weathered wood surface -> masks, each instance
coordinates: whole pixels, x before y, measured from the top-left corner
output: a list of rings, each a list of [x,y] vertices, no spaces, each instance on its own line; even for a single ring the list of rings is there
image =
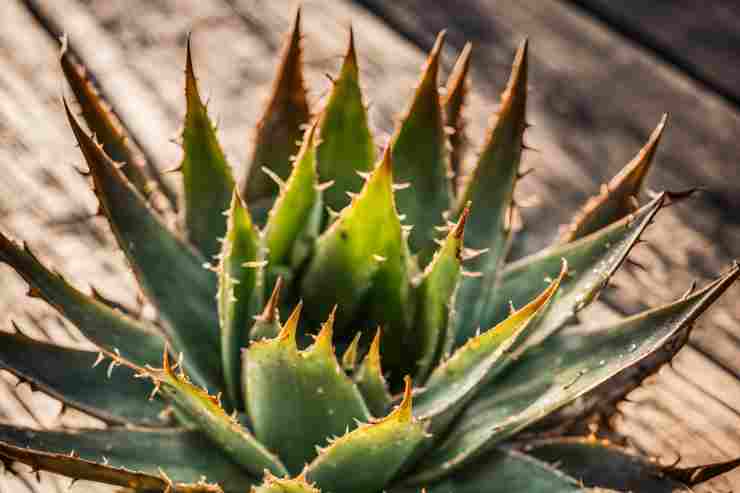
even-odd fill
[[[514,46],[526,34],[533,44],[530,116],[536,126],[528,132],[528,143],[543,152],[527,154],[525,166],[537,167],[536,175],[524,181],[519,193],[524,199],[536,193],[547,215],[524,210],[526,227],[534,239],[529,248],[544,245],[578,205],[632,156],[664,111],[671,111],[671,123],[650,182],[655,188],[681,189],[700,184],[712,192],[662,213],[636,258],[648,267],[648,274],[633,270],[620,275],[608,301],[624,312],[679,296],[693,278],[708,279],[740,254],[740,173],[738,169],[740,118],[726,102],[692,83],[672,69],[564,4],[537,0],[459,3],[410,1],[400,8],[386,1],[382,21],[352,3],[334,2],[329,10],[322,1],[304,1],[306,63],[315,104],[329,87],[323,73],[336,71],[351,19],[356,31],[363,81],[372,104],[372,119],[380,134],[389,134],[394,116],[404,108],[424,55],[397,32],[428,48],[437,29],[448,27],[452,47],[445,56],[448,67],[467,37],[474,41],[474,77],[476,96],[467,111],[474,139],[478,139],[505,82]],[[172,0],[116,2],[101,0],[33,1],[52,29],[69,33],[73,49],[85,61],[146,152],[163,168],[178,163],[180,148],[167,140],[176,136],[184,110],[182,73],[185,35],[193,29],[196,68],[204,93],[210,95],[210,112],[220,121],[220,134],[232,164],[239,170],[248,150],[250,132],[259,115],[274,68],[274,57],[293,10],[293,3],[262,0]],[[109,296],[134,304],[134,285],[104,223],[91,216],[96,200],[74,168],[82,162],[63,117],[58,98],[64,88],[56,60],[57,46],[18,0],[2,2],[0,16],[10,28],[0,33],[0,186],[0,227],[24,239],[76,283],[91,282]],[[685,465],[740,455],[740,311],[737,286],[705,319],[671,370],[666,367],[652,387],[638,390],[620,425],[640,446],[670,462],[679,452]],[[49,328],[53,339],[70,341],[51,312],[23,295],[25,287],[7,268],[0,268],[0,312],[27,321],[28,314]],[[20,415],[5,386],[0,403],[5,414]],[[740,481],[737,473],[712,484],[719,492]],[[54,425],[54,409],[39,418],[43,426]],[[376,12],[381,2],[362,0]]]
[[[723,95],[736,106],[740,106],[740,64],[736,63],[740,52],[740,31],[737,26],[740,21],[740,3],[723,0],[707,0],[699,4],[692,0],[652,0],[648,2],[617,2],[606,0],[568,0],[622,33],[654,51],[655,55],[684,71],[716,92]]]

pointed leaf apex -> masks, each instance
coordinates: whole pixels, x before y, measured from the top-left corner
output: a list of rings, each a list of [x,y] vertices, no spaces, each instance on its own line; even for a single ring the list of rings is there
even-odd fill
[[[302,299],[296,306],[286,322],[283,326],[279,335],[278,336],[278,340],[290,345],[292,348],[296,348],[296,334],[303,304]]]
[[[437,88],[439,65],[441,52],[446,36],[446,30],[442,30],[438,34],[434,44],[428,56],[419,86],[419,92],[426,90],[434,91],[435,94],[439,88]]]
[[[333,338],[333,330],[337,305],[334,306],[327,319],[324,323],[313,345],[313,350],[320,350],[324,352],[332,352],[333,350],[332,342]]]
[[[393,167],[391,147],[389,144],[384,150],[380,163],[376,172],[385,175],[390,176],[392,181],[393,171]]]
[[[380,374],[381,365],[381,361],[380,350],[382,331],[381,327],[378,327],[375,335],[372,341],[370,346],[369,351],[366,357],[371,368],[378,368]]]
[[[342,365],[345,370],[352,371],[355,369],[357,362],[357,358],[360,340],[362,333],[358,332],[354,337],[342,356]]]
[[[413,399],[412,396],[413,384],[410,376],[406,375],[404,378],[404,388],[403,397],[400,404],[398,406],[387,418],[393,418],[399,421],[407,422],[411,421],[413,417],[412,404]]]
[[[650,167],[655,153],[667,123],[668,115],[666,112],[662,117],[659,123],[651,134],[647,142],[627,166],[617,175],[612,180],[609,185],[610,190],[618,187],[623,186],[623,182],[630,182],[630,187],[633,192],[632,195],[636,195]]]
[[[358,67],[356,51],[355,44],[354,31],[351,23],[349,27],[349,32],[348,45],[344,60],[342,69],[341,71],[343,75],[351,71],[351,73],[356,75],[358,72]]]
[[[732,460],[697,466],[683,468],[671,467],[665,468],[661,471],[669,477],[679,481],[689,486],[695,486],[710,480],[715,477],[726,473],[740,467],[740,458],[736,458]]]
[[[446,92],[444,100],[446,104],[454,98],[461,91],[465,91],[465,84],[469,70],[472,50],[472,43],[467,42],[460,54],[451,73],[446,84]]]
[[[526,97],[527,85],[528,51],[528,40],[526,37],[518,47],[514,60],[510,76],[505,90],[502,96],[502,104],[513,104],[513,101],[518,100],[525,101]]]
[[[471,207],[471,201],[468,201],[465,206],[457,223],[451,232],[454,237],[459,240],[463,238],[464,234],[465,225],[469,216]]]
[[[283,279],[281,275],[276,281],[271,295],[266,304],[260,317],[264,322],[273,322],[278,315],[278,310],[281,291],[283,283]]]
[[[190,112],[194,111],[199,107],[203,105],[199,92],[193,65],[191,43],[192,33],[188,33],[186,48],[186,66],[185,73],[186,77],[185,92],[187,107],[187,111]]]

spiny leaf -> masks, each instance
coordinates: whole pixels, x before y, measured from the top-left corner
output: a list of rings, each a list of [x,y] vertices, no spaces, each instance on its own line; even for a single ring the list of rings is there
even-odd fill
[[[66,79],[75,96],[82,110],[82,115],[90,130],[102,145],[105,152],[113,160],[119,163],[125,163],[121,169],[126,177],[143,196],[148,197],[151,192],[151,188],[141,162],[137,157],[122,129],[114,119],[111,110],[107,108],[94,88],[91,81],[86,77],[81,66],[72,61],[70,53],[63,49],[60,59],[61,66]]]
[[[511,232],[510,219],[514,187],[517,179],[523,144],[523,134],[526,127],[525,117],[526,109],[528,47],[526,39],[517,50],[508,84],[501,98],[501,103],[495,123],[490,130],[476,166],[471,176],[466,178],[461,205],[471,201],[476,205],[468,220],[466,244],[474,250],[486,250],[485,254],[471,260],[467,267],[480,273],[479,277],[466,278],[460,288],[457,299],[457,308],[459,312],[458,325],[467,333],[475,329],[481,314],[495,292],[500,269],[506,256]]]
[[[267,269],[271,275],[267,282],[271,283],[277,272],[291,272],[301,265],[312,248],[319,231],[321,220],[321,194],[318,188],[318,180],[316,168],[316,152],[314,139],[315,125],[311,125],[306,131],[303,142],[288,180],[281,189],[278,197],[268,216],[267,223],[263,232],[264,242],[267,249]]]
[[[431,493],[478,493],[482,491],[489,493],[507,493],[516,492],[539,493],[573,493],[589,491],[597,492],[582,487],[577,481],[550,465],[517,451],[508,449],[497,449],[476,460],[461,470],[447,476],[440,481],[431,484],[427,491]],[[405,493],[418,492],[418,488],[407,487],[403,489],[392,489],[391,493]],[[599,492],[606,493],[605,489]]]
[[[449,210],[451,205],[451,189],[446,135],[444,129],[443,112],[437,86],[440,56],[445,34],[443,30],[438,36],[427,60],[418,86],[415,92],[411,105],[395,130],[391,145],[396,178],[401,183],[410,183],[411,189],[400,193],[397,198],[399,212],[407,217],[408,223],[414,227],[410,235],[410,244],[413,252],[423,252],[428,250],[430,257],[433,246],[435,227],[443,221],[443,213]]]
[[[315,446],[323,444],[331,437],[345,432],[346,428],[355,426],[355,420],[367,421],[370,415],[357,388],[340,368],[332,344],[332,330],[334,314],[332,313],[313,344],[304,351],[299,351],[296,345],[296,334],[301,308],[300,303],[285,324],[278,338],[253,342],[244,353],[244,368],[247,399],[246,406],[258,439],[281,457],[290,472],[296,473],[316,455]]]
[[[240,351],[249,340],[249,328],[253,317],[262,305],[262,284],[263,270],[259,262],[261,257],[259,233],[253,225],[250,216],[236,190],[234,190],[230,208],[228,212],[227,231],[223,243],[218,270],[219,278],[218,303],[220,321],[222,361],[227,392],[232,405],[241,401],[241,378]]]
[[[334,182],[324,193],[326,205],[337,212],[350,203],[346,191],[355,192],[361,188],[363,182],[358,172],[369,172],[376,158],[372,135],[368,126],[367,112],[359,83],[359,71],[356,57],[353,32],[350,27],[349,44],[338,78],[333,81],[333,86],[326,106],[321,114],[319,122],[319,144],[316,150],[319,174],[322,182]]]
[[[427,436],[424,423],[415,419],[412,412],[411,381],[407,376],[403,400],[395,410],[379,421],[361,425],[356,429],[334,440],[305,468],[304,475],[308,481],[313,482],[325,493],[350,493],[360,491],[380,491],[404,464],[422,440]]]
[[[282,278],[278,277],[274,285],[273,292],[265,305],[260,315],[254,317],[255,321],[249,333],[251,341],[267,338],[276,338],[280,332],[281,328],[279,310],[280,295],[283,282]]]
[[[470,64],[472,45],[468,41],[460,54],[446,84],[445,93],[442,104],[445,110],[445,127],[450,132],[449,139],[451,148],[450,155],[450,167],[453,174],[453,191],[457,191],[458,181],[463,171],[463,157],[466,141],[464,132],[465,124],[463,113],[469,84],[468,75]]]
[[[559,240],[561,244],[570,242],[594,232],[634,211],[636,207],[636,201],[644,180],[648,173],[661,137],[666,124],[668,115],[664,114],[660,122],[651,135],[648,141],[635,157],[607,184],[602,186],[600,194],[588,200],[571,224],[566,227]]]
[[[69,122],[89,167],[97,197],[120,247],[124,252],[142,289],[159,309],[162,316],[169,324],[166,328],[175,350],[184,353],[187,367],[198,383],[216,388],[222,380],[218,332],[218,318],[215,304],[216,282],[215,274],[203,268],[204,259],[169,230],[149,208],[144,200],[126,181],[116,166],[80,127],[65,102]]]
[[[462,413],[445,439],[425,457],[416,478],[428,480],[446,474],[488,449],[495,444],[570,402],[665,346],[669,347],[682,338],[686,327],[694,322],[740,275],[740,265],[735,264],[731,269],[710,285],[684,299],[634,316],[586,334],[558,334],[547,339],[539,346],[530,348],[506,373],[486,386]]]
[[[559,277],[547,288],[523,308],[513,313],[505,320],[496,326],[471,339],[448,359],[434,369],[424,389],[417,397],[416,416],[430,420],[432,433],[441,433],[484,384],[500,373],[515,360],[521,352],[520,348],[531,330],[530,325],[534,319],[542,314],[556,293],[568,270],[567,262],[563,261]]]
[[[554,246],[509,265],[503,272],[500,286],[485,312],[481,313],[481,323],[488,324],[505,318],[509,305],[519,306],[536,294],[538,284],[549,281],[547,275],[555,269],[562,258],[567,258],[571,270],[560,291],[548,311],[537,323],[538,327],[533,344],[555,332],[562,327],[596,298],[633,248],[646,228],[651,224],[657,213],[670,198],[670,194],[662,193],[635,213],[611,225],[576,242],[562,246]],[[458,341],[464,340],[464,335],[460,335]]]
[[[344,352],[342,356],[342,367],[345,371],[349,372],[353,372],[356,368],[359,348],[360,339],[363,333],[358,332]]]
[[[11,266],[29,285],[29,295],[42,298],[73,324],[89,339],[95,344],[112,352],[118,350],[128,358],[142,365],[158,361],[164,347],[164,340],[157,330],[141,321],[136,320],[82,293],[69,284],[61,275],[46,268],[36,257],[26,245],[18,245],[0,232],[0,260]]]
[[[393,194],[393,175],[390,154],[387,148],[381,161],[368,178],[361,192],[317,241],[315,252],[302,282],[301,291],[312,319],[320,319],[336,303],[339,308],[337,315],[338,329],[343,328],[361,308],[365,319],[370,326],[382,325],[386,327],[383,343],[384,361],[395,367],[401,359],[401,341],[411,321],[413,304],[411,299],[409,253],[395,206]]]
[[[262,167],[266,167],[281,179],[286,179],[290,172],[291,163],[290,158],[297,150],[296,144],[302,137],[301,126],[310,121],[310,114],[302,72],[302,63],[300,23],[300,10],[298,8],[291,31],[282,52],[278,71],[274,81],[270,98],[263,115],[257,125],[254,146],[247,177],[242,195],[249,205],[276,196],[279,188],[270,177],[262,171]]]
[[[140,375],[150,378],[155,385],[155,392],[161,392],[163,396],[175,404],[197,427],[201,431],[234,461],[258,478],[266,469],[275,474],[285,475],[287,471],[278,457],[274,455],[245,428],[241,426],[234,416],[228,416],[222,407],[219,396],[213,397],[204,390],[191,384],[183,372],[176,375],[169,363],[167,353],[164,353],[163,366],[161,370],[139,368]]]
[[[694,486],[708,481],[715,477],[736,469],[740,466],[740,458],[735,458],[730,460],[696,466],[686,467],[665,467],[660,470],[666,476],[690,486]]]
[[[391,406],[392,400],[383,372],[381,365],[380,347],[381,335],[381,329],[378,328],[369,349],[358,370],[354,376],[355,382],[362,395],[367,406],[373,416],[378,417],[383,416]]]
[[[675,491],[684,491],[684,485],[666,475],[658,464],[646,460],[608,442],[603,440],[576,438],[562,438],[558,439],[544,440],[528,443],[523,450],[543,461],[557,464],[558,468],[589,486],[606,487],[621,491],[648,491],[658,493],[671,493]]]
[[[307,483],[304,478],[300,476],[296,478],[279,478],[271,474],[267,474],[262,484],[258,486],[253,486],[250,493],[321,493],[321,491],[311,484]]]
[[[164,426],[166,422],[161,414],[165,410],[160,400],[143,402],[150,390],[150,385],[134,379],[129,369],[120,369],[107,374],[105,364],[92,368],[98,355],[94,352],[72,349],[34,340],[19,332],[13,333],[0,332],[0,369],[8,371],[37,389],[63,402],[65,406],[81,410],[104,421],[121,425],[132,424],[144,426]]]
[[[464,227],[470,210],[468,206],[463,212],[457,224],[452,228],[422,275],[417,289],[418,295],[417,313],[414,333],[420,353],[417,360],[415,376],[419,381],[424,382],[429,372],[442,356],[444,342],[453,335],[449,333],[454,327],[454,295],[459,282],[462,258]]]
[[[184,154],[181,166],[183,177],[185,205],[185,221],[189,238],[208,260],[221,251],[219,240],[224,236],[226,229],[223,213],[229,208],[234,187],[233,176],[217,138],[216,131],[208,116],[207,109],[201,100],[193,67],[190,42],[188,37],[186,69],[186,87],[185,92],[187,109],[182,137],[182,142]]]
[[[165,491],[170,487],[179,493],[216,493],[221,490],[215,485],[202,482],[203,474],[207,470],[209,481],[218,482],[227,493],[241,493],[255,481],[240,467],[214,448],[202,446],[202,433],[180,429],[161,430],[118,428],[110,428],[103,430],[39,431],[0,424],[0,456],[26,464],[37,470],[45,470],[78,479],[89,480],[130,488],[139,491]]]

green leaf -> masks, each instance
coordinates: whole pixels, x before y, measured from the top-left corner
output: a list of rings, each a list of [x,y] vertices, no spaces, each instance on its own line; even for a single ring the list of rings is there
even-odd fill
[[[132,424],[143,426],[162,426],[167,424],[161,414],[165,407],[160,400],[145,402],[151,388],[147,383],[134,379],[129,369],[120,369],[107,374],[105,365],[93,367],[98,355],[94,352],[72,349],[34,340],[18,331],[14,333],[0,332],[0,369],[6,370],[38,390],[62,401],[65,406],[81,410],[104,421],[121,425]]]
[[[300,10],[298,8],[291,31],[281,54],[280,62],[270,98],[263,115],[257,125],[253,151],[246,180],[241,194],[250,206],[262,199],[270,199],[278,194],[278,186],[269,175],[263,172],[262,167],[266,168],[283,180],[287,178],[291,169],[291,157],[297,150],[297,144],[302,138],[301,125],[308,123],[311,117],[302,73],[302,63],[300,23]]]
[[[528,47],[526,39],[517,50],[508,84],[501,97],[501,103],[495,123],[490,130],[476,166],[471,176],[464,178],[464,191],[461,196],[461,205],[470,201],[476,206],[468,219],[466,245],[475,250],[485,250],[484,254],[472,259],[467,268],[479,272],[479,276],[466,278],[460,288],[457,299],[459,333],[470,334],[483,322],[480,317],[496,291],[500,269],[505,259],[511,234],[511,211],[514,189],[518,176],[523,144],[523,136],[526,125],[525,117],[526,109]]]
[[[54,308],[80,330],[84,336],[100,347],[113,352],[117,350],[136,363],[143,365],[158,361],[164,348],[164,338],[152,327],[139,320],[134,319],[79,291],[69,284],[61,275],[46,268],[36,257],[26,245],[18,245],[0,232],[0,260],[11,266],[29,285],[29,296],[41,298]]]
[[[438,482],[432,483],[426,488],[429,493],[478,493],[482,491],[489,493],[510,493],[515,492],[538,493],[573,493],[585,491],[577,481],[549,465],[534,458],[516,451],[507,449],[495,449],[454,474],[450,475]],[[419,490],[410,488],[392,489],[390,493],[408,493]]]
[[[400,184],[410,183],[410,189],[400,193],[397,198],[399,212],[406,216],[407,222],[414,227],[410,235],[410,244],[413,252],[432,251],[435,237],[435,227],[443,222],[443,214],[451,208],[451,189],[446,135],[444,129],[443,112],[437,86],[439,59],[445,35],[443,30],[438,36],[426,63],[409,109],[396,128],[391,145],[396,178]]]
[[[675,491],[686,491],[685,486],[666,476],[657,464],[646,460],[608,442],[593,439],[571,438],[544,440],[527,444],[525,451],[541,460],[555,464],[560,469],[588,486],[605,487],[620,491],[648,491],[656,493],[671,493]]]
[[[434,369],[423,390],[417,397],[416,415],[431,422],[430,431],[435,434],[442,433],[465,405],[470,401],[486,382],[500,373],[514,361],[520,353],[520,347],[531,330],[530,326],[533,320],[540,316],[556,293],[568,269],[567,263],[563,262],[559,277],[547,288],[529,303],[496,326],[472,338],[448,359]]]
[[[485,387],[462,413],[445,439],[425,457],[416,478],[431,479],[449,473],[497,443],[539,420],[664,347],[669,347],[683,337],[686,327],[694,322],[740,275],[740,265],[735,264],[731,269],[710,285],[684,299],[628,318],[615,324],[608,325],[587,334],[558,334],[547,339],[540,345],[529,349],[503,374]]]
[[[369,349],[358,370],[354,376],[355,382],[371,414],[375,417],[379,417],[386,414],[392,403],[392,399],[382,369],[380,352],[381,330],[382,329],[378,328]]]
[[[661,137],[666,124],[668,115],[664,114],[660,122],[651,135],[648,141],[634,158],[607,184],[603,185],[600,194],[589,199],[575,217],[572,223],[566,227],[558,242],[563,244],[576,240],[596,231],[633,212],[636,208],[637,198],[650,168]]]
[[[448,78],[445,88],[445,95],[442,102],[445,112],[445,122],[446,130],[450,132],[449,139],[451,148],[449,157],[451,170],[454,175],[453,182],[453,191],[457,191],[458,182],[463,172],[463,159],[465,147],[467,143],[465,135],[465,121],[463,115],[469,84],[468,76],[472,49],[472,44],[468,41],[460,54],[453,69]]]
[[[362,424],[356,429],[334,440],[309,464],[304,472],[306,478],[309,482],[314,483],[325,493],[350,493],[366,491],[381,491],[406,462],[416,448],[427,435],[424,423],[414,418],[412,410],[411,385],[410,377],[406,377],[406,385],[403,400],[395,410],[381,420],[367,424]]]
[[[281,189],[273,207],[269,213],[263,236],[267,251],[267,268],[271,275],[267,282],[273,282],[273,278],[277,278],[276,272],[291,272],[300,266],[309,254],[318,235],[321,221],[321,194],[318,188],[318,180],[316,168],[316,152],[314,140],[315,124],[306,130],[303,142],[288,180]]]
[[[596,298],[636,244],[644,231],[652,222],[657,213],[670,197],[668,193],[662,193],[632,215],[578,241],[562,246],[556,245],[507,266],[502,275],[501,284],[488,308],[481,316],[481,323],[490,324],[504,318],[510,305],[519,306],[537,293],[538,285],[549,280],[548,276],[558,265],[563,257],[567,260],[571,271],[547,313],[537,323],[538,327],[532,345],[560,329]],[[461,334],[458,338],[461,344],[466,334]]]
[[[253,342],[244,353],[244,366],[247,400],[246,405],[257,438],[281,457],[290,472],[297,473],[316,455],[315,446],[324,444],[330,437],[344,433],[347,428],[355,426],[355,420],[368,421],[370,415],[357,388],[341,369],[334,353],[332,342],[332,329],[334,314],[332,313],[313,344],[305,350],[299,351],[296,345],[296,333],[301,307],[299,303],[277,338]]]
[[[102,145],[105,152],[113,160],[119,163],[125,163],[121,170],[132,185],[147,198],[151,192],[151,188],[141,162],[137,157],[121,127],[113,118],[111,110],[106,107],[91,82],[84,74],[84,69],[73,61],[69,52],[63,49],[60,59],[61,66],[66,79],[80,106],[82,115],[90,130]]]
[[[454,295],[458,285],[460,276],[465,223],[470,211],[469,206],[463,212],[457,224],[451,230],[420,278],[420,283],[417,289],[418,296],[417,314],[415,320],[416,343],[419,347],[420,354],[417,360],[415,376],[420,382],[424,382],[429,372],[443,356],[443,347],[447,338],[455,337],[450,333],[454,327]]]
[[[169,363],[167,353],[164,353],[162,370],[138,368],[139,374],[150,378],[155,386],[155,392],[161,392],[165,398],[172,402],[190,421],[219,448],[235,462],[258,478],[266,469],[275,474],[284,475],[287,471],[278,457],[273,454],[236,420],[236,415],[229,416],[222,407],[219,396],[214,397],[190,383],[184,373],[175,374]]]
[[[228,214],[227,231],[223,243],[218,270],[219,278],[218,305],[220,320],[222,361],[227,394],[232,405],[241,401],[241,375],[240,350],[249,342],[249,330],[253,317],[258,311],[262,303],[262,283],[263,271],[260,261],[262,255],[260,247],[260,235],[252,223],[251,218],[235,189]]]
[[[219,490],[211,484],[200,483],[204,474],[208,475],[207,481],[218,482],[227,493],[241,493],[256,481],[214,447],[203,447],[203,437],[200,433],[181,429],[157,430],[121,428],[111,428],[103,430],[41,431],[0,425],[0,456],[26,464],[37,470],[45,470],[77,479],[90,480],[134,489],[138,491],[164,491],[170,485],[179,493],[215,493]]]
[[[250,340],[268,339],[277,337],[281,330],[279,307],[280,295],[283,282],[282,278],[278,277],[276,281],[271,295],[264,307],[263,311],[259,315],[254,317],[255,322],[250,330]]]
[[[358,172],[369,172],[376,158],[375,146],[368,124],[368,118],[359,83],[359,71],[356,57],[353,32],[350,27],[349,44],[339,76],[334,82],[328,101],[319,119],[319,144],[316,151],[319,175],[322,182],[334,182],[323,194],[327,206],[336,212],[348,205],[350,200],[346,193],[359,191],[364,182]]]
[[[216,131],[208,116],[207,108],[201,101],[193,68],[190,43],[188,37],[186,69],[186,87],[185,92],[187,109],[182,137],[184,155],[181,167],[183,175],[185,206],[185,222],[189,238],[208,260],[221,251],[219,240],[226,233],[226,222],[222,214],[229,209],[235,184],[231,171],[217,138]]]
[[[166,328],[175,350],[184,353],[186,366],[198,383],[216,388],[222,383],[217,311],[215,297],[217,291],[215,274],[203,268],[204,259],[167,228],[147,205],[144,199],[127,182],[115,165],[80,127],[65,103],[69,121],[90,170],[96,195],[120,247],[124,252],[143,291],[169,324]]]
[[[395,368],[403,358],[401,341],[411,322],[414,307],[410,283],[411,271],[408,249],[393,198],[393,175],[390,154],[387,148],[381,161],[368,178],[362,190],[317,241],[315,252],[302,281],[301,292],[311,319],[321,319],[334,305],[338,305],[337,330],[344,328],[362,310],[362,319],[370,328],[382,324],[385,328],[383,346],[384,362]],[[353,332],[366,327],[353,327]]]

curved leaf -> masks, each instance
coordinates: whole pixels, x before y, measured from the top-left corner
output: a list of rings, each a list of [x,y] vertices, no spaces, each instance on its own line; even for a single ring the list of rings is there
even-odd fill
[[[320,450],[319,455],[308,465],[303,473],[308,481],[316,484],[325,493],[352,493],[360,491],[381,491],[406,462],[416,448],[427,435],[424,423],[413,418],[410,377],[406,377],[406,385],[403,400],[395,410],[379,421],[361,425],[356,429],[330,442],[329,446]]]
[[[218,304],[220,322],[222,362],[227,393],[233,406],[241,401],[241,380],[240,349],[245,347],[249,339],[249,327],[262,302],[262,284],[263,270],[259,263],[261,257],[259,233],[253,225],[249,214],[235,189],[228,214],[227,231],[223,243],[218,270],[219,279]]]
[[[504,439],[546,416],[663,347],[681,339],[684,329],[695,321],[740,275],[740,265],[735,264],[729,271],[710,285],[682,300],[637,315],[585,335],[559,334],[528,350],[509,370],[487,385],[461,414],[445,439],[424,458],[415,477],[419,479],[431,479],[447,474]]]
[[[245,428],[238,422],[235,415],[230,416],[223,410],[219,396],[210,396],[206,391],[191,384],[183,372],[176,376],[165,352],[164,353],[163,366],[161,370],[149,368],[145,369],[139,368],[139,376],[148,376],[155,385],[155,393],[160,392],[186,416],[189,423],[195,424],[202,433],[235,462],[258,478],[266,469],[275,474],[285,475],[287,471],[278,457],[274,455]]]
[[[468,220],[466,244],[474,250],[486,250],[483,254],[471,260],[467,268],[480,273],[480,277],[469,277],[464,280],[458,293],[456,305],[458,312],[458,333],[471,334],[477,327],[491,325],[479,319],[496,291],[500,268],[503,264],[510,241],[511,231],[510,219],[514,188],[517,180],[523,145],[523,134],[526,127],[525,115],[526,109],[528,47],[526,39],[517,50],[508,84],[501,97],[501,103],[495,123],[490,130],[476,166],[471,176],[463,178],[465,182],[460,204],[471,202],[476,205]]]
[[[622,263],[668,198],[669,194],[663,193],[635,213],[587,237],[567,245],[551,247],[507,266],[502,275],[501,284],[488,308],[481,316],[481,322],[487,324],[502,319],[510,305],[519,306],[536,294],[540,283],[548,281],[548,277],[563,258],[567,259],[570,270],[569,275],[547,313],[539,320],[533,344],[560,329],[596,298]],[[462,343],[464,335],[457,340]]]
[[[559,243],[563,244],[576,240],[596,231],[629,214],[635,209],[636,199],[649,170],[658,145],[667,121],[667,114],[664,114],[660,122],[651,135],[648,141],[634,158],[607,184],[602,186],[600,194],[588,200],[575,217],[572,223],[567,226],[559,239]]]
[[[648,461],[608,442],[594,439],[568,438],[564,439],[538,441],[527,445],[525,451],[543,461],[556,464],[558,468],[582,482],[587,486],[606,487],[621,491],[648,491],[656,493],[672,493],[676,491],[690,491],[686,486],[673,480],[665,475],[657,464]]]
[[[142,365],[158,361],[164,349],[164,338],[153,328],[120,312],[93,298],[82,293],[69,284],[61,275],[46,268],[36,257],[26,245],[18,245],[0,232],[0,260],[11,266],[29,285],[29,296],[42,298],[79,329],[83,335],[97,345],[112,352],[119,351],[132,361]]]
[[[485,383],[489,381],[515,360],[521,352],[520,347],[531,330],[529,326],[545,309],[557,291],[567,272],[567,263],[563,262],[559,277],[535,299],[521,309],[513,313],[505,320],[496,326],[471,339],[448,359],[434,369],[424,389],[417,398],[416,415],[431,422],[431,433],[441,433],[458,414],[461,409]]]
[[[438,91],[438,81],[439,59],[445,35],[443,30],[438,36],[426,62],[419,84],[416,89],[411,105],[397,127],[391,142],[392,155],[397,181],[410,184],[410,189],[400,193],[397,198],[398,210],[406,216],[408,223],[414,227],[409,238],[410,246],[414,252],[428,251],[430,256],[435,236],[435,227],[443,222],[443,213],[451,208],[451,186],[449,176],[449,165],[447,151],[447,137],[444,130],[443,112]]]
[[[202,446],[203,437],[200,433],[181,429],[159,430],[112,428],[101,430],[54,431],[39,431],[0,424],[0,456],[26,464],[37,470],[45,470],[74,478],[95,481],[135,489],[139,491],[164,491],[169,486],[173,486],[178,493],[215,493],[219,491],[215,485],[201,482],[205,471],[209,476],[207,480],[221,485],[227,493],[241,493],[255,482],[244,471],[215,448]]]
[[[348,205],[350,200],[346,192],[358,192],[362,186],[363,181],[358,172],[370,172],[376,157],[375,147],[368,123],[368,117],[359,82],[359,71],[356,57],[353,32],[350,27],[349,44],[339,76],[334,82],[328,101],[319,119],[319,142],[316,152],[319,175],[322,182],[334,182],[323,194],[327,206],[336,212]]]
[[[219,240],[226,233],[226,222],[222,214],[228,210],[235,185],[232,173],[217,138],[216,131],[208,116],[207,109],[201,100],[193,68],[190,38],[188,38],[186,68],[186,87],[185,92],[187,108],[182,136],[182,145],[184,153],[181,169],[183,174],[185,209],[185,221],[189,239],[208,260],[212,258],[222,249]]]
[[[342,370],[335,356],[332,341],[333,312],[313,344],[304,351],[298,351],[296,344],[296,333],[301,307],[299,303],[277,338],[253,342],[244,353],[244,367],[246,387],[246,405],[257,438],[281,457],[290,472],[298,473],[309,460],[316,456],[315,447],[325,443],[330,437],[344,433],[347,428],[355,426],[355,420],[368,421],[370,415],[356,386]]]
[[[507,493],[516,492],[539,493],[573,493],[587,491],[577,481],[550,465],[520,452],[508,449],[496,449],[474,461],[461,470],[437,482],[431,483],[427,489],[428,493],[478,493],[482,491],[489,493]],[[392,489],[390,493],[411,493],[411,487],[402,489]]]
[[[146,383],[135,379],[127,368],[106,373],[105,365],[94,367],[98,355],[94,352],[72,349],[34,340],[18,332],[11,334],[0,331],[0,368],[10,372],[32,387],[62,401],[65,406],[81,410],[106,422],[120,424],[133,424],[143,426],[162,426],[168,424],[161,415],[165,408],[161,400],[145,401],[152,387]]]
[[[282,51],[280,62],[270,97],[262,117],[257,125],[254,146],[246,179],[242,189],[242,196],[250,206],[259,201],[277,196],[279,190],[277,185],[270,176],[261,170],[264,166],[284,181],[288,176],[291,168],[291,157],[297,150],[297,144],[302,138],[301,125],[310,122],[310,114],[302,72],[302,61],[300,23],[300,8],[296,13],[293,25]]]
[[[166,228],[140,195],[130,186],[115,165],[80,127],[65,102],[68,119],[89,167],[97,197],[120,247],[124,252],[142,289],[159,309],[162,316],[169,324],[166,328],[175,350],[184,353],[187,367],[198,383],[218,388],[222,381],[216,302],[216,278],[214,273],[204,269],[204,259]]]

